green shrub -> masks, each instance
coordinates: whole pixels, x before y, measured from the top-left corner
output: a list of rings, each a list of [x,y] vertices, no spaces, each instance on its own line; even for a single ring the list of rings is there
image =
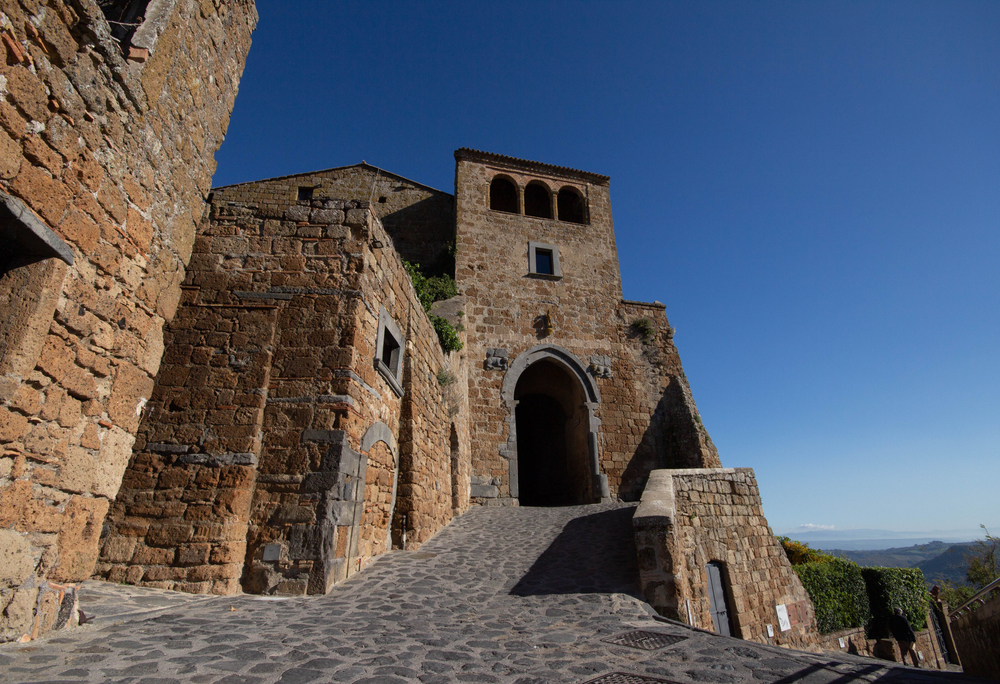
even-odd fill
[[[432,314],[428,314],[431,320],[442,348],[446,352],[457,351],[463,348],[463,344],[455,328],[445,318]]]
[[[831,561],[835,559],[835,557],[820,550],[810,548],[808,544],[793,540],[786,536],[778,536],[777,539],[783,548],[789,560],[792,565],[798,565],[806,563],[823,563]]]
[[[650,318],[644,317],[635,320],[631,324],[631,328],[637,336],[641,337],[643,342],[647,343],[653,340],[656,330],[655,324]]]
[[[419,264],[403,261],[404,266],[414,286],[415,291],[423,309],[429,316],[439,339],[442,349],[447,352],[460,350],[463,346],[455,327],[442,317],[430,314],[432,304],[436,301],[441,301],[456,296],[458,292],[456,284],[452,277],[447,274],[442,274],[429,277],[421,272]]]
[[[918,568],[898,568],[868,567],[861,570],[865,583],[873,617],[866,627],[867,638],[882,638],[890,635],[889,626],[889,619],[896,607],[900,607],[915,632],[926,628],[926,618],[929,602],[923,572]]]
[[[827,560],[796,565],[792,565],[814,604],[818,630],[823,634],[849,628],[865,626],[871,616],[868,596],[861,568],[851,561],[831,557]]]

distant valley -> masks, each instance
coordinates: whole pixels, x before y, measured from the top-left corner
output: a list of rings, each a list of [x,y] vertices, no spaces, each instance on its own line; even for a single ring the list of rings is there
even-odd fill
[[[975,542],[959,543],[950,543],[939,541],[930,542],[911,546],[871,550],[824,548],[822,550],[833,555],[851,560],[862,566],[899,567],[919,567],[930,585],[943,580],[960,584],[965,582],[966,569],[968,564],[967,555],[973,553],[976,547]]]

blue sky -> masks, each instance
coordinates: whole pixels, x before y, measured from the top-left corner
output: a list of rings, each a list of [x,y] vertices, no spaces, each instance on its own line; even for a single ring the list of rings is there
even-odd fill
[[[664,301],[700,412],[727,466],[754,467],[770,524],[779,531],[807,525],[919,531],[1000,527],[1000,63],[1000,2],[697,2],[613,3],[591,2],[299,2],[257,1],[260,19],[214,183],[220,185],[366,161],[440,189],[454,191],[454,149],[464,146],[609,174],[625,298]]]

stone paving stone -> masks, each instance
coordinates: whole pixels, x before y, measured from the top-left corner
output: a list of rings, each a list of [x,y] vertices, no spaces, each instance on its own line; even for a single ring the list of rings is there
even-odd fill
[[[133,684],[275,684],[343,682],[349,684],[457,684],[579,684],[618,673],[689,683],[743,684],[792,681],[845,684],[849,682],[975,682],[961,675],[914,669],[848,655],[804,653],[722,637],[657,618],[637,596],[635,558],[630,522],[633,506],[621,503],[559,508],[476,508],[461,516],[415,553],[392,552],[323,596],[280,599],[259,596],[197,597],[156,594],[143,618],[133,608],[144,600],[122,601],[117,613],[125,621],[112,624],[101,620],[101,601],[90,602],[98,619],[93,624],[28,644],[0,646],[0,682],[119,682]],[[649,652],[602,641],[638,629],[684,640]],[[116,591],[143,593],[151,590],[103,585],[100,590],[109,601]]]

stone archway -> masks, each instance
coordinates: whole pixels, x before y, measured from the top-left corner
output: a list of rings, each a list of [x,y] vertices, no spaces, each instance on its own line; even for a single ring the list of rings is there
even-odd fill
[[[399,453],[396,441],[387,425],[381,422],[375,422],[367,430],[361,441],[361,451],[365,460],[363,468],[364,480],[360,485],[363,489],[360,504],[363,508],[359,520],[357,557],[362,560],[362,566],[375,556],[391,550],[390,529],[395,507],[399,470]]]
[[[601,472],[598,437],[600,421],[594,413],[600,402],[599,391],[583,365],[572,352],[556,345],[546,344],[531,348],[514,359],[504,377],[500,394],[508,409],[509,440],[500,446],[500,452],[508,461],[510,494],[526,505],[558,505],[606,501],[610,498],[606,475]],[[519,443],[519,431],[528,433]]]

